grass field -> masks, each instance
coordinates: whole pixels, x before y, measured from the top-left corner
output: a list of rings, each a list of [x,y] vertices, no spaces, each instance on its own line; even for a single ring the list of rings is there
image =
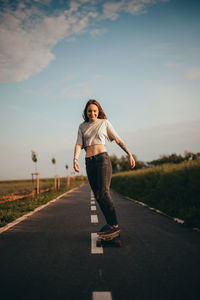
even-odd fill
[[[0,203],[0,227],[4,226],[10,222],[33,210],[37,207],[46,203],[71,189],[79,186],[83,183],[85,178],[80,176],[78,176],[71,182],[70,186],[68,186],[64,185],[64,180],[62,183],[61,187],[59,191],[48,191],[41,194],[40,193],[38,197],[34,198],[33,197],[15,200],[10,202]],[[14,184],[15,188],[20,190],[20,187],[24,192],[23,185],[24,181],[15,181]],[[9,191],[13,190],[12,188],[8,188],[9,184],[4,182],[4,186],[5,188],[4,193],[6,189]],[[44,180],[44,184],[48,184],[50,182],[47,178],[47,180]],[[28,180],[26,180],[27,188],[26,186],[27,190],[29,185],[30,184]],[[12,185],[11,181],[9,185]]]
[[[134,171],[123,172],[114,174],[112,178],[111,187],[117,192],[123,195],[128,196],[136,200],[141,201],[153,207],[161,210],[171,216],[179,218],[184,220],[186,225],[200,228],[200,160],[185,162],[179,164],[163,165],[151,168]]]
[[[3,195],[5,195],[9,193],[27,193],[31,191],[32,189],[32,180],[9,180],[5,181],[0,181],[0,196]],[[44,179],[40,179],[40,189],[44,189],[49,188],[54,186],[54,178],[42,178]],[[61,187],[63,184],[64,186],[66,182],[66,178],[64,177],[63,177],[61,178],[60,179],[61,183],[60,181]]]

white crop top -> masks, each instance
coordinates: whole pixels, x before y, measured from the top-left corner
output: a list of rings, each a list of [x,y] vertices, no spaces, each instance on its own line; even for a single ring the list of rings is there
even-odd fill
[[[85,148],[87,146],[98,144],[105,144],[105,139],[109,140],[111,143],[117,136],[119,139],[119,136],[114,129],[110,122],[106,119],[97,119],[96,121],[90,122],[85,122],[81,123],[78,130],[78,134],[76,144],[81,145],[81,149]]]

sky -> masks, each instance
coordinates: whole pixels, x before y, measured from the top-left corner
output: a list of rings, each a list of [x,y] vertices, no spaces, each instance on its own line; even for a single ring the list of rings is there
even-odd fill
[[[138,159],[146,162],[172,153],[183,154],[185,150],[195,152],[200,152],[200,20],[199,15],[200,1],[172,0],[79,0],[65,1],[61,0],[9,1],[0,1],[0,151],[0,180],[29,179],[36,168],[31,158],[31,149],[36,152],[38,161],[37,166],[41,178],[52,177],[56,174],[62,176],[73,175],[72,159],[79,124],[83,121],[82,115],[86,102],[90,99],[96,99],[101,105],[112,125],[131,151]],[[127,154],[114,142],[105,144],[110,155],[114,154],[120,157]],[[79,158],[81,173],[85,176],[84,149]],[[51,161],[53,156],[56,160],[56,166]],[[64,168],[68,163],[69,169]]]

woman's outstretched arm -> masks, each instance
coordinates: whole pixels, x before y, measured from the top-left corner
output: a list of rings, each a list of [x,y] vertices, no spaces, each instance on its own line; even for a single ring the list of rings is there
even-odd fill
[[[135,166],[135,161],[130,151],[127,147],[125,143],[120,138],[116,138],[115,141],[124,151],[128,154],[131,168],[134,168]]]
[[[74,170],[79,173],[80,172],[80,168],[78,163],[78,159],[81,151],[81,145],[77,144],[76,143],[74,150],[73,166]]]

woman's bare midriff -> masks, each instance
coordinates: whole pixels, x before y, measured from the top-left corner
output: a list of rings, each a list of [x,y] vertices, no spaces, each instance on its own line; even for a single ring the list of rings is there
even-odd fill
[[[105,145],[101,144],[97,144],[95,145],[87,146],[86,151],[86,157],[88,157],[96,155],[103,152],[107,152]]]

